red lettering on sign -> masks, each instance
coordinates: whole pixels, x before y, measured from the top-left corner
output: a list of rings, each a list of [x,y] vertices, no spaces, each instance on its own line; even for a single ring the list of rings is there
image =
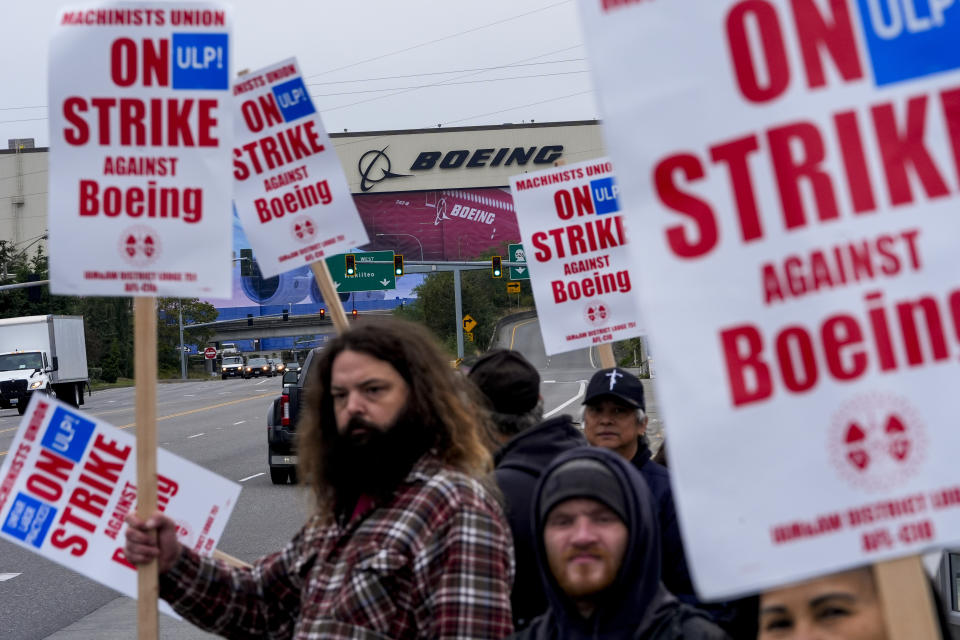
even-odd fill
[[[733,406],[742,406],[770,398],[774,391],[774,372],[778,372],[785,388],[792,393],[804,393],[813,387],[821,369],[817,356],[821,354],[831,377],[845,382],[863,376],[873,363],[879,371],[891,371],[900,368],[891,337],[895,331],[904,349],[906,366],[915,367],[948,360],[950,355],[945,324],[951,323],[954,337],[960,342],[960,288],[949,292],[945,306],[934,295],[924,294],[914,299],[899,300],[892,305],[896,313],[894,321],[887,312],[881,291],[865,294],[867,322],[845,313],[838,313],[824,319],[817,332],[795,324],[777,331],[775,336],[776,356],[771,362],[766,357],[764,336],[756,325],[745,324],[721,330],[719,334]],[[843,361],[842,349],[847,349],[847,363]]]

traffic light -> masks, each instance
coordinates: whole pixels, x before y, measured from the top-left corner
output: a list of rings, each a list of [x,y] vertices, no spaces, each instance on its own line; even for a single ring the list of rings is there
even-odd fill
[[[395,254],[394,259],[394,270],[396,276],[402,276],[404,273],[403,256],[401,255]]]
[[[321,308],[319,311],[320,320],[324,320],[326,312],[324,308]]]
[[[241,276],[253,276],[253,256],[252,249],[240,249],[240,266]]]
[[[356,275],[356,263],[354,254],[345,254],[345,273],[348,277]]]
[[[282,312],[282,320],[284,321],[288,321],[289,319],[289,310],[285,308]]]
[[[502,278],[502,260],[501,256],[492,256],[491,261],[492,277],[497,278]]]
[[[355,320],[357,318],[358,314],[358,312],[356,308],[355,307],[352,311],[352,316]]]

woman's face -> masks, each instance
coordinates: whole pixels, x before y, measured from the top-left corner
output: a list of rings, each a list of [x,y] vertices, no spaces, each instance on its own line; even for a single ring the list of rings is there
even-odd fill
[[[761,596],[758,640],[887,640],[885,626],[871,570],[866,568],[836,574],[797,585],[765,593]]]

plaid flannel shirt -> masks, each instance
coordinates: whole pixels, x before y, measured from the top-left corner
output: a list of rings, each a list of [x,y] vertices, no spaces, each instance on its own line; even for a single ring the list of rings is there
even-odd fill
[[[231,638],[294,638],[298,640],[375,639],[499,639],[511,634],[510,592],[514,567],[510,531],[498,504],[477,480],[441,466],[437,460],[427,455],[416,464],[389,503],[377,505],[344,526],[316,514],[284,549],[259,560],[251,569],[235,568],[185,549],[175,566],[160,578],[161,595],[175,610],[200,628]]]

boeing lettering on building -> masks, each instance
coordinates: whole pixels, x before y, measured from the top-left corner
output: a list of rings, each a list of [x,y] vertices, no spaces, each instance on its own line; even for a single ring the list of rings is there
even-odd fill
[[[549,145],[538,148],[534,147],[494,148],[484,148],[473,150],[452,150],[445,153],[438,151],[425,151],[420,153],[410,167],[411,171],[429,170],[438,167],[442,169],[497,167],[501,165],[508,166],[512,165],[523,166],[532,163],[536,165],[550,165],[562,156],[563,145]]]
[[[342,163],[347,169],[347,178],[354,193],[383,193],[450,189],[507,188],[511,176],[552,166],[559,161],[573,163],[602,156],[603,146],[598,122],[593,121],[582,122],[507,124],[496,127],[459,127],[377,132],[330,134]]]

